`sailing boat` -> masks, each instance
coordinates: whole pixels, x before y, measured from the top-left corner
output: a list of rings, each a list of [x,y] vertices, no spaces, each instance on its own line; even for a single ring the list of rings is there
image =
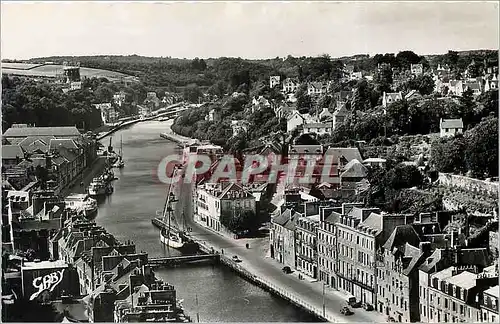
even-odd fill
[[[121,137],[120,148],[119,152],[118,159],[113,166],[118,168],[122,168],[124,167],[123,156],[123,146],[122,135]]]
[[[197,243],[193,242],[185,233],[172,225],[171,221],[175,219],[173,215],[173,209],[171,203],[176,201],[175,196],[172,191],[173,185],[171,182],[167,195],[166,200],[162,214],[162,221],[168,225],[160,231],[160,241],[164,244],[175,249],[179,250],[184,253],[194,253],[197,251],[198,247]],[[173,168],[172,175],[176,172],[177,168],[175,167]],[[184,212],[182,216],[184,219]]]

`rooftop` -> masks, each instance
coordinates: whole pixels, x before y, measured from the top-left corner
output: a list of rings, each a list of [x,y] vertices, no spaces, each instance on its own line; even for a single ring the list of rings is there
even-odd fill
[[[499,285],[497,285],[490,288],[485,291],[484,292],[484,293],[494,297],[499,298]]]
[[[37,269],[46,269],[57,268],[66,267],[68,266],[66,262],[62,260],[58,260],[54,261],[50,261],[30,262],[24,262],[23,267],[22,265],[22,270]]]
[[[16,157],[23,159],[24,157],[24,153],[21,147],[17,145],[2,145],[2,159],[16,159]]]
[[[11,128],[7,129],[3,135],[8,138],[9,137],[17,137],[40,136],[54,136],[58,137],[59,136],[63,137],[76,136],[80,136],[80,132],[78,130],[75,126],[64,126],[60,127],[27,127]]]
[[[442,128],[463,128],[463,122],[461,118],[459,119],[441,119],[440,126]]]
[[[445,280],[449,283],[454,285],[468,290],[476,286],[476,283],[477,275],[473,273],[466,271]]]

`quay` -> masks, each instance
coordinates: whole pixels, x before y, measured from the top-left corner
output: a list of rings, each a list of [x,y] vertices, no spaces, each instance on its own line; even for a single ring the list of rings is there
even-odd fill
[[[220,258],[220,254],[201,254],[199,255],[192,255],[171,257],[153,258],[148,258],[148,264],[154,267],[170,267],[177,266],[185,264],[198,263],[206,261],[218,262]]]
[[[205,254],[199,255],[181,257],[149,259],[150,264],[157,264],[165,260],[166,265],[168,263],[167,259],[178,259],[178,262],[195,260],[198,258],[211,258],[217,262],[227,267],[244,279],[281,298],[295,306],[308,312],[316,317],[320,320],[326,322],[335,322],[336,319],[323,312],[323,310],[308,303],[296,295],[289,292],[287,290],[277,286],[270,281],[257,275],[246,269],[238,262],[232,259],[231,255],[224,255],[224,250],[219,251],[210,246],[207,245],[207,242],[194,237],[188,233],[190,239],[197,243],[201,252]],[[152,219],[152,224],[160,229],[166,226],[165,222],[159,218]]]

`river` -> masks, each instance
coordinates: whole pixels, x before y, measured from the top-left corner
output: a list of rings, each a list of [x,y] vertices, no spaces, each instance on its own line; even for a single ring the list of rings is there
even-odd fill
[[[169,251],[159,243],[159,231],[150,223],[156,212],[163,207],[167,187],[156,179],[155,172],[158,164],[165,155],[175,153],[177,149],[175,144],[159,137],[160,132],[165,131],[168,126],[168,122],[149,121],[136,124],[113,134],[113,144],[117,150],[122,137],[125,166],[122,170],[115,169],[115,175],[119,178],[115,183],[115,192],[101,203],[98,214],[95,219],[96,223],[104,227],[120,241],[131,240],[136,244],[138,251],[147,251],[150,257],[177,255],[178,251]],[[176,286],[178,298],[183,299],[186,311],[195,321],[197,313],[201,322],[313,322],[315,318],[239,277],[228,269],[222,266],[201,265],[169,269],[158,269],[156,273],[158,277]],[[104,139],[103,144],[107,145],[110,139]]]

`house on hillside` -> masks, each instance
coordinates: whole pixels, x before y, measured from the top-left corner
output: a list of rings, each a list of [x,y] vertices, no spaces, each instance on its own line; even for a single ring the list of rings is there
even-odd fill
[[[270,76],[270,84],[269,86],[271,89],[280,84],[280,76],[278,75],[276,76]]]
[[[386,107],[391,104],[399,101],[403,99],[402,94],[401,92],[392,93],[388,93],[384,92],[383,94],[382,103],[384,108],[388,108]]]
[[[423,74],[423,64],[411,64],[410,71],[411,69],[411,74],[416,75],[414,76],[419,76]]]
[[[282,118],[287,118],[294,110],[294,108],[286,103],[283,103],[275,108],[274,111],[277,117],[277,118],[281,119]]]
[[[307,88],[307,92],[309,96],[315,96],[323,94],[325,94],[327,90],[327,85],[322,82],[309,82]]]
[[[298,110],[294,110],[288,115],[287,120],[287,132],[291,132],[299,126],[303,125],[305,123],[305,119],[303,115],[299,113],[299,111]]]
[[[125,92],[121,91],[119,92],[118,92],[113,95],[113,99],[114,103],[120,107],[122,106],[126,99],[126,95]]]
[[[461,118],[457,119],[442,119],[441,117],[440,124],[440,137],[453,136],[464,133],[463,132],[463,122]]]
[[[146,99],[144,100],[143,104],[150,107],[151,108],[158,108],[160,104],[160,100],[157,96],[155,92],[148,92],[147,95]]]
[[[271,105],[270,101],[263,96],[258,96],[260,97],[254,97],[252,100],[252,107],[251,109],[252,113],[253,113],[263,107],[270,107]]]
[[[300,83],[297,79],[293,78],[286,78],[283,82],[282,88],[282,92],[286,94],[291,93],[295,93],[300,84]]]
[[[2,168],[9,169],[17,165],[24,159],[25,155],[23,149],[18,145],[2,145]]]
[[[364,78],[363,77],[362,72],[352,72],[350,76],[350,80],[352,81],[356,80],[360,80]]]
[[[217,109],[211,109],[208,114],[205,118],[205,120],[215,122],[220,120],[221,118],[219,111],[215,110]]]
[[[332,118],[333,115],[330,112],[328,108],[323,108],[321,112],[320,111],[319,116],[318,114],[319,120],[327,120],[331,118]]]
[[[490,79],[485,80],[484,91],[486,92],[492,90],[498,89],[498,79],[496,75],[492,75],[494,76]]]
[[[352,95],[352,91],[339,91],[334,94],[334,98],[337,103],[345,103],[349,101],[351,99]]]
[[[349,113],[347,109],[344,104],[340,104],[335,111],[332,116],[332,130],[334,130],[338,127],[343,124],[345,120]]]
[[[405,95],[405,100],[409,101],[410,100],[415,100],[423,98],[419,91],[415,90],[412,90]]]
[[[231,123],[233,134],[232,136],[234,137],[238,135],[243,132],[247,132],[249,127],[249,123],[247,121],[243,120],[233,120]]]
[[[314,133],[318,135],[331,134],[332,132],[332,125],[329,123],[307,123],[303,124],[302,134],[307,134]]]

